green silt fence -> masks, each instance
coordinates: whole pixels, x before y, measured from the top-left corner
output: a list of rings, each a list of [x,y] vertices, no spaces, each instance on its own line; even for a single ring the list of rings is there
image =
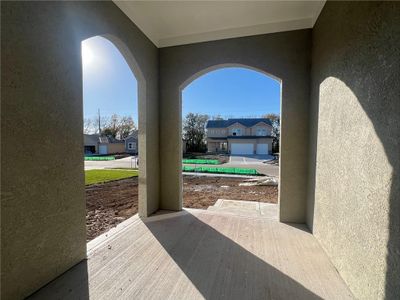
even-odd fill
[[[250,175],[259,175],[256,169],[238,168],[232,168],[212,167],[199,167],[187,166],[183,166],[182,170],[185,172],[195,172],[206,173],[227,174]]]
[[[85,161],[104,161],[115,160],[115,156],[85,156]]]
[[[202,164],[217,165],[221,163],[217,160],[201,159],[183,159],[182,163],[183,162],[185,164]]]

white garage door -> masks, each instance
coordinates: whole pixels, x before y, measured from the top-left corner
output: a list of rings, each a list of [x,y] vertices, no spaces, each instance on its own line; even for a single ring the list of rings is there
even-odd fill
[[[244,154],[249,155],[254,154],[253,149],[253,144],[231,143],[231,154]]]
[[[99,154],[103,155],[108,153],[107,149],[107,145],[99,145]]]
[[[268,144],[257,144],[257,148],[256,153],[259,154],[268,154]]]

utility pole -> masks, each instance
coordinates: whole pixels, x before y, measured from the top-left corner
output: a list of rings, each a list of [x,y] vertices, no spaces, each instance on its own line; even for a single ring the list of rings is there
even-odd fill
[[[99,135],[101,135],[101,120],[100,109],[98,109],[98,125]]]

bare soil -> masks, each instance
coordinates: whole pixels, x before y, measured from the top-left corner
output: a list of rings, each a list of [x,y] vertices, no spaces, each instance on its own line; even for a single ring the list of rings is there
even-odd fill
[[[185,153],[184,155],[183,153],[183,158],[194,159],[203,159],[218,160],[221,164],[226,163],[229,161],[229,155],[220,153],[221,154],[216,154],[206,153],[208,154],[202,153]]]
[[[87,214],[86,218],[87,234],[87,240],[89,241],[137,213],[138,209],[138,178],[136,177],[101,184],[86,186],[86,200]],[[220,198],[227,199],[255,201],[273,203],[277,203],[278,195],[278,190],[276,186],[239,186],[239,183],[244,182],[244,178],[222,177],[190,176],[184,176],[183,183],[183,195],[184,207],[192,208],[205,209],[214,204]]]

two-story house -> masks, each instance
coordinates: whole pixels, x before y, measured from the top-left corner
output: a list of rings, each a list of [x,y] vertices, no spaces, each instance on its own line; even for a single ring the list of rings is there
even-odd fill
[[[273,139],[271,135],[272,129],[272,123],[270,119],[264,118],[243,118],[239,119],[215,120],[209,120],[206,125],[207,133],[207,146],[208,152],[225,152],[236,155],[270,154],[272,150],[272,141]]]

